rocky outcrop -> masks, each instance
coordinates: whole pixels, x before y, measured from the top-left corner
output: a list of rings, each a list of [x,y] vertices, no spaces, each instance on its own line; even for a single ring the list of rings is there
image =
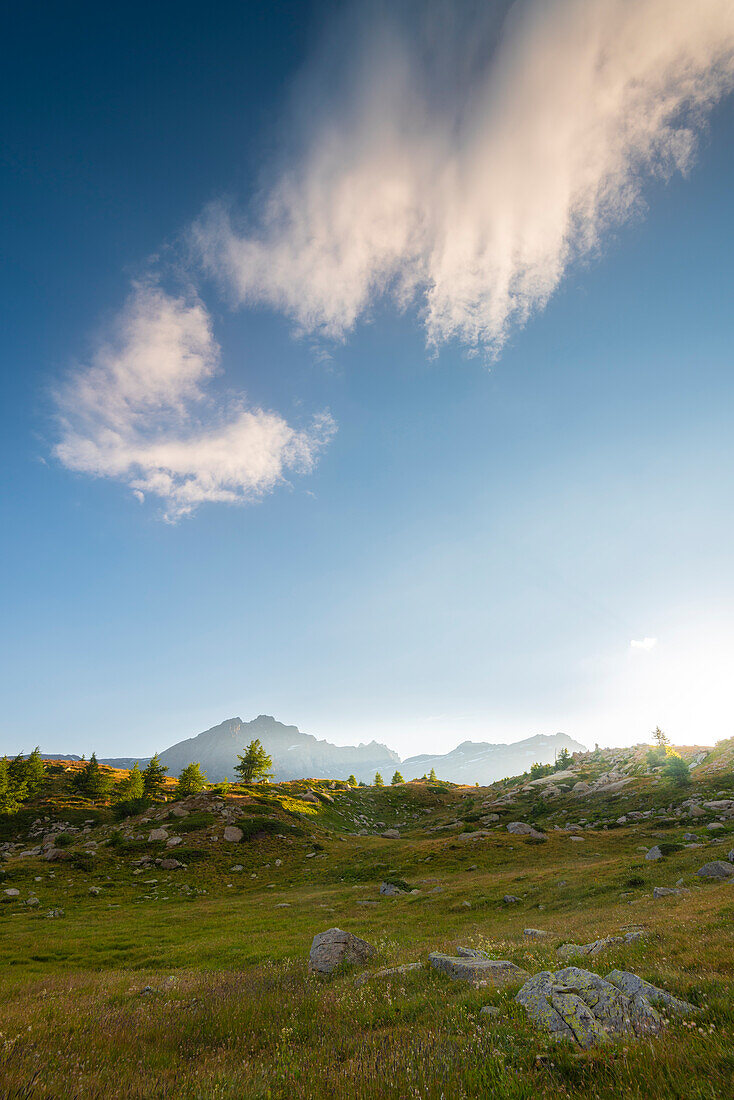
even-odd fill
[[[650,984],[632,973],[614,970],[605,979],[589,971],[574,967],[568,967],[556,972],[541,972],[528,980],[515,998],[536,1025],[548,1031],[555,1037],[569,1040],[585,1048],[617,1038],[659,1034],[663,1026],[662,1009],[678,1014],[689,1015],[697,1011],[695,1007]]]

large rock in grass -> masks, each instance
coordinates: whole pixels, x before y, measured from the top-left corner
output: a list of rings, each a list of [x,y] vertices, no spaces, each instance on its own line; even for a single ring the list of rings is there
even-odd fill
[[[698,1011],[695,1007],[650,984],[632,973],[614,970],[605,979],[589,971],[574,967],[568,967],[556,972],[541,972],[528,980],[515,998],[534,1023],[548,1031],[555,1037],[569,1040],[585,1048],[617,1038],[659,1034],[665,1024],[658,1008],[685,1016]]]
[[[309,972],[317,974],[329,974],[341,964],[364,965],[375,953],[375,949],[366,941],[348,932],[343,931],[338,928],[332,928],[314,936],[309,955]]]
[[[507,831],[514,835],[526,835],[536,839],[547,840],[546,836],[527,823],[526,822],[510,822],[506,827]]]
[[[226,842],[237,843],[242,842],[244,834],[242,829],[236,826],[230,825],[226,825],[223,831],[223,837]]]
[[[380,895],[389,897],[402,896],[407,892],[401,887],[393,882],[383,881],[380,886]]]
[[[719,860],[706,863],[696,872],[696,876],[718,880],[723,880],[728,878],[734,876],[734,865],[724,861]]]
[[[435,969],[446,974],[454,980],[466,981],[476,986],[493,985],[501,986],[521,981],[529,976],[527,972],[508,960],[494,960],[478,957],[457,957],[433,952],[429,957],[429,963]]]

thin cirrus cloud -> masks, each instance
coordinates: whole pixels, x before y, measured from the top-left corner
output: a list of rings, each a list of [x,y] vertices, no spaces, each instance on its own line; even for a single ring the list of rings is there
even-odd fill
[[[633,650],[645,652],[650,652],[656,648],[659,640],[655,637],[645,637],[642,639],[632,639],[630,642],[630,648]]]
[[[199,299],[171,296],[155,285],[137,285],[116,321],[114,336],[97,350],[91,363],[74,371],[56,396],[61,435],[54,454],[67,469],[124,482],[141,501],[148,494],[162,501],[164,519],[174,522],[206,502],[243,503],[258,500],[284,481],[288,472],[309,472],[336,428],[327,414],[316,417],[308,428],[297,430],[277,413],[247,407],[243,394],[227,400],[226,406],[208,398],[207,387],[219,369],[219,348],[213,336],[210,316]]]
[[[295,126],[299,149],[275,175],[244,222],[217,203],[204,212],[193,228],[195,247],[208,272],[223,282],[239,304],[267,304],[291,318],[298,330],[342,340],[381,298],[418,306],[430,347],[452,340],[496,355],[512,331],[545,305],[574,261],[596,254],[607,232],[642,211],[644,182],[689,169],[705,115],[734,83],[734,2],[724,0],[518,0],[499,29],[488,24],[490,5],[433,3],[399,9],[361,5],[362,14],[322,56],[311,79],[308,106]],[[341,79],[332,74],[340,61],[345,66]],[[401,21],[401,10],[420,17]]]

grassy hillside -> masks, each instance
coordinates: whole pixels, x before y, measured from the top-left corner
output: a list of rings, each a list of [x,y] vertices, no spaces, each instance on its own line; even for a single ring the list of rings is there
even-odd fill
[[[734,797],[732,770],[710,765],[731,755],[729,742],[693,769],[691,786],[678,787],[647,765],[644,750],[584,755],[551,782],[529,787],[527,777],[483,789],[421,783],[378,789],[308,781],[158,803],[144,813],[118,822],[109,806],[94,806],[69,795],[64,765],[56,764],[37,802],[1,820],[5,848],[0,887],[0,1092],[7,1097],[465,1097],[714,1098],[734,1095],[734,1010],[732,1006],[734,886],[697,879],[695,869],[734,848],[734,816],[704,803]],[[578,963],[603,975],[618,965],[702,1007],[695,1020],[671,1021],[663,1036],[583,1051],[553,1042],[531,1025],[513,998],[517,988],[470,988],[429,968],[355,985],[355,970],[320,979],[307,974],[308,951],[314,934],[334,926],[354,932],[378,949],[369,972],[466,945],[515,962],[531,972],[560,967],[555,948],[640,928],[646,936]],[[545,842],[506,831],[511,821],[532,823],[546,834]],[[654,899],[653,888],[681,882],[691,893]],[[407,892],[387,898],[378,891],[383,880],[401,883]],[[225,826],[241,828],[241,842],[224,841]],[[528,926],[549,933],[540,941],[523,934]],[[655,862],[644,857],[657,844],[665,854]],[[498,1016],[479,1015],[483,1004],[500,1008]],[[379,835],[398,828],[399,840]],[[168,839],[149,839],[161,827]],[[181,863],[167,869],[155,860]]]

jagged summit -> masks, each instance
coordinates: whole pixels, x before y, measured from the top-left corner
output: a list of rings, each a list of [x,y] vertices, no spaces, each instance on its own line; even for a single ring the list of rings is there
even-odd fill
[[[177,774],[192,760],[198,761],[211,781],[221,780],[226,776],[233,778],[237,756],[252,739],[259,738],[272,758],[275,778],[283,780],[314,776],[325,778],[343,778],[352,773],[360,780],[371,781],[376,771],[393,768],[400,763],[399,754],[375,741],[357,746],[338,746],[300,731],[297,726],[281,723],[270,715],[261,714],[248,723],[237,717],[229,719],[195,737],[179,742],[161,754],[161,760],[169,769],[170,774]]]

